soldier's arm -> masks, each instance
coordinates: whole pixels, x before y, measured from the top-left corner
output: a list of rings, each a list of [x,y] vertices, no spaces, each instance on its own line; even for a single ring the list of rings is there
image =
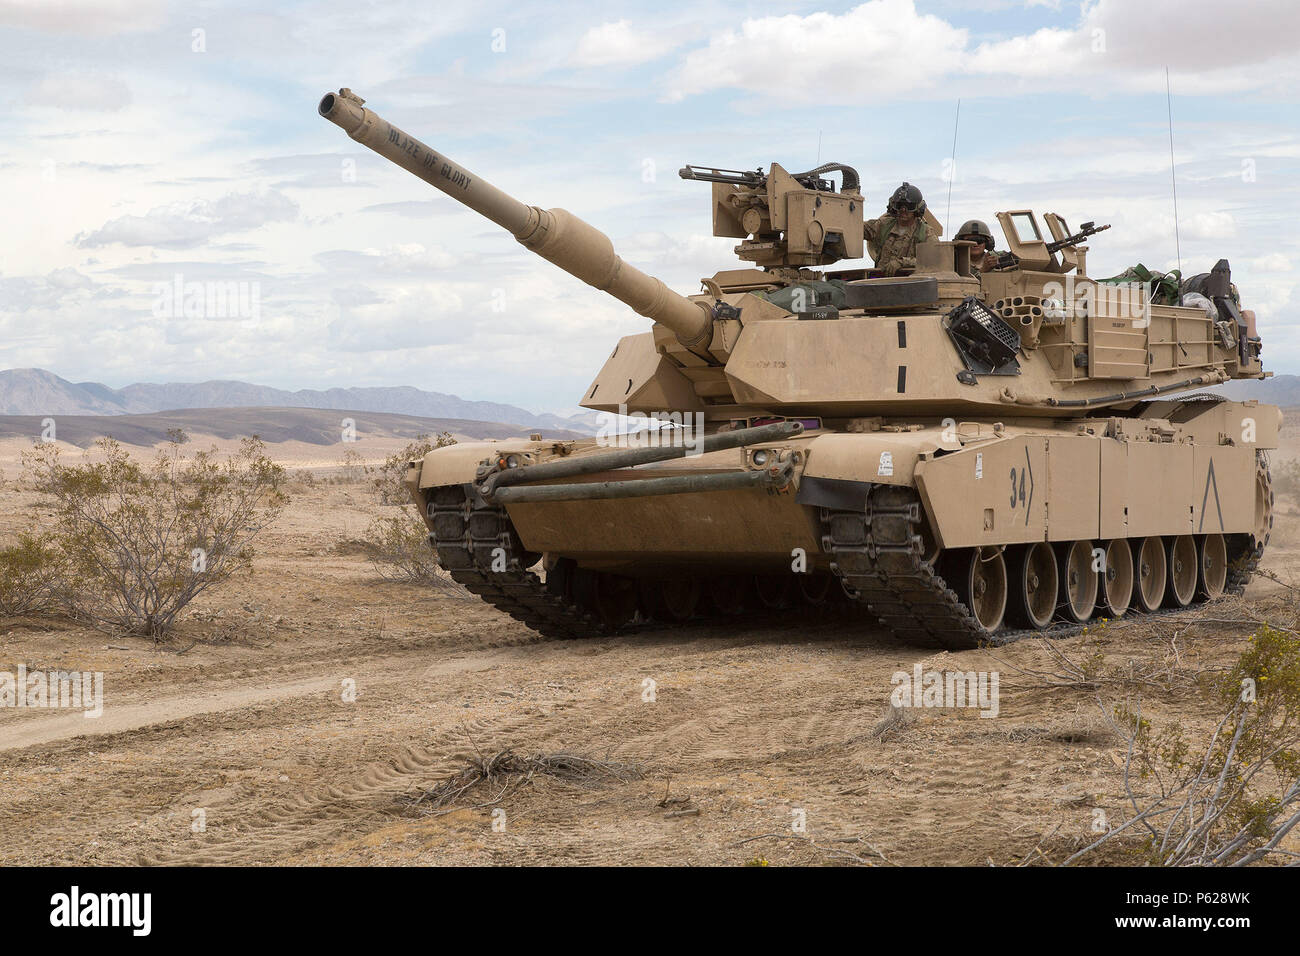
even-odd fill
[[[873,260],[879,260],[881,236],[880,234],[881,220],[878,218],[864,221],[863,227],[864,237],[867,243],[868,251]]]

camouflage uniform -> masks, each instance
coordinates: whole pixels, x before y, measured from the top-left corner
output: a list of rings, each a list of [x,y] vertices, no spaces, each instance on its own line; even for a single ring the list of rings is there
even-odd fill
[[[999,258],[1005,254],[994,249],[988,249],[985,253],[985,259],[992,263],[996,263]],[[988,271],[992,268],[992,264],[988,267],[982,271]],[[976,270],[980,271],[981,267],[975,266]]]
[[[918,242],[926,241],[929,237],[929,227],[923,217],[919,216],[910,231],[898,225],[895,216],[887,215],[864,223],[864,235],[876,267],[887,276],[893,276],[904,270],[914,270],[916,266],[915,249]]]

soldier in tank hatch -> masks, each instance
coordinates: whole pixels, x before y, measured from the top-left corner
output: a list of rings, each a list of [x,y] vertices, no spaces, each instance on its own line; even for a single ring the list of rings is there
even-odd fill
[[[892,195],[888,203],[886,215],[864,223],[864,236],[876,267],[888,277],[911,271],[916,267],[915,249],[918,242],[923,242],[930,238],[930,228],[924,217],[926,206],[920,189],[905,182]]]

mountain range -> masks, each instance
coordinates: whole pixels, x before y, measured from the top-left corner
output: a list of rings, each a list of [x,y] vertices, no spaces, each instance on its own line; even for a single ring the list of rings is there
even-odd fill
[[[566,417],[549,413],[538,414],[513,405],[461,399],[457,396],[409,387],[361,387],[290,391],[238,381],[217,380],[198,383],[136,383],[117,390],[96,382],[73,383],[47,370],[29,368],[0,371],[0,415],[18,416],[147,414],[182,409],[270,407],[360,411],[444,419],[515,424],[526,428],[559,429],[588,435],[597,433],[600,421],[594,411]],[[1300,406],[1300,376],[1287,374],[1260,381],[1248,380],[1230,382],[1216,390],[1234,399],[1255,399],[1285,407]]]
[[[41,368],[0,370],[0,415],[32,416],[145,414],[180,409],[251,407],[286,407],[376,412],[431,418],[511,423],[527,427],[565,430],[593,435],[597,429],[591,413],[566,417],[548,413],[537,414],[516,406],[492,402],[464,400],[456,396],[404,386],[291,391],[237,381],[216,380],[198,383],[136,383],[117,390],[96,382],[73,383]]]
[[[1217,391],[1234,400],[1247,400],[1252,399],[1286,408],[1300,406],[1300,375],[1283,374],[1262,380],[1235,380],[1210,391]]]
[[[168,410],[163,412],[114,415],[0,416],[0,441],[17,438],[29,443],[43,432],[46,418],[55,417],[58,440],[83,449],[104,436],[129,445],[152,448],[167,440],[172,429],[179,429],[192,436],[204,435],[222,439],[236,439],[254,435],[271,444],[294,442],[320,446],[338,446],[341,440],[340,415],[336,409],[247,407]],[[347,414],[360,438],[413,438],[445,432],[471,439],[515,437],[536,426],[468,420],[437,418],[348,410]],[[581,437],[573,431],[540,427],[539,432],[547,438],[572,439]]]

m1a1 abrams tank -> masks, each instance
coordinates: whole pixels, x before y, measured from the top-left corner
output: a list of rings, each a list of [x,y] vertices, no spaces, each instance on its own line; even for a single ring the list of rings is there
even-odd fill
[[[1193,391],[1236,378],[1263,378],[1253,314],[1242,310],[1225,260],[1200,279],[1194,305],[1156,305],[1147,286],[1110,286],[1086,276],[1086,248],[1059,216],[1020,209],[997,214],[1012,253],[999,271],[973,273],[968,242],[933,239],[919,244],[913,274],[884,279],[862,268],[828,272],[821,268],[863,253],[863,200],[856,172],[836,163],[792,175],[774,163],[766,173],[686,168],[683,177],[711,181],[713,234],[737,238],[741,267],[702,280],[704,293],[686,297],[620,260],[606,236],[565,210],[526,206],[382,119],[347,90],[324,96],[318,110],[352,137],[504,228],[525,247],[652,320],[650,330],[620,340],[580,403],[603,413],[670,417],[685,426],[642,433],[642,440],[512,440],[446,446],[411,464],[405,480],[424,514],[440,564],[468,589],[542,633],[560,638],[611,631],[638,617],[681,622],[706,606],[714,613],[832,601],[857,603],[904,640],[959,649],[1039,629],[1193,604],[1243,590],[1269,539],[1272,495],[1265,451],[1277,445],[1279,409]]]

